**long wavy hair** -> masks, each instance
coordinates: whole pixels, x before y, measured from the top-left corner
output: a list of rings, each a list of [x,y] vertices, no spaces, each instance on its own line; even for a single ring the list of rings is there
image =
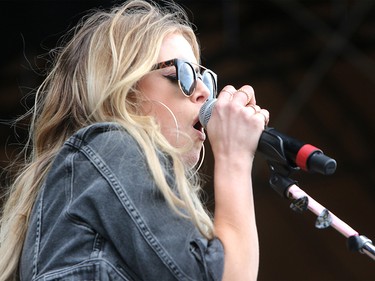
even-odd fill
[[[2,211],[0,235],[0,280],[17,280],[17,270],[30,215],[36,196],[53,160],[67,138],[81,128],[97,122],[116,122],[122,125],[135,139],[143,149],[156,184],[173,210],[183,216],[181,209],[186,210],[188,215],[203,235],[209,239],[214,236],[212,220],[200,200],[200,181],[198,175],[183,163],[180,149],[171,146],[162,134],[158,124],[152,116],[145,116],[140,109],[144,99],[137,88],[137,82],[151,70],[157,59],[163,39],[169,34],[176,33],[183,35],[191,45],[198,62],[200,56],[198,43],[185,11],[175,4],[169,3],[161,7],[154,3],[141,0],[131,0],[108,11],[95,11],[84,18],[70,34],[70,40],[65,39],[65,46],[51,52],[54,56],[51,70],[45,80],[36,92],[35,105],[29,113],[31,117],[30,133],[28,145],[32,148],[22,168],[9,189],[8,196]],[[160,151],[172,158],[178,196],[172,190],[168,184],[158,157]]]

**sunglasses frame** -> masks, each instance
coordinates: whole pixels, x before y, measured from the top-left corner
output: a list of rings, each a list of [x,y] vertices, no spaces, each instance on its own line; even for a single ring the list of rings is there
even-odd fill
[[[158,63],[153,67],[153,70],[156,70],[168,67],[174,66],[176,69],[176,76],[178,83],[179,86],[184,96],[189,97],[193,94],[196,88],[197,80],[198,79],[200,79],[204,84],[203,80],[203,76],[207,71],[207,74],[212,76],[214,82],[213,85],[214,88],[212,93],[210,93],[211,98],[216,98],[218,93],[217,92],[217,74],[211,70],[205,67],[198,64],[192,63],[180,59],[174,58],[176,59],[173,59]],[[188,94],[184,91],[184,87],[181,84],[180,73],[181,65],[185,63],[190,67],[191,67],[193,75],[193,84],[189,87],[190,89],[192,85],[193,86],[193,90]],[[202,73],[196,71],[194,67],[194,65],[200,67],[198,68],[203,69]],[[206,83],[204,85],[207,87]]]

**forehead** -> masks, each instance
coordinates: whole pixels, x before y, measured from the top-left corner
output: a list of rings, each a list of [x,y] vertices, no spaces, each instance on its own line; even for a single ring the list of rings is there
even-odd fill
[[[188,41],[180,34],[170,34],[164,38],[159,54],[158,58],[158,62],[166,61],[172,59],[177,58],[185,60],[190,62],[197,63],[197,60],[194,54],[192,47]]]

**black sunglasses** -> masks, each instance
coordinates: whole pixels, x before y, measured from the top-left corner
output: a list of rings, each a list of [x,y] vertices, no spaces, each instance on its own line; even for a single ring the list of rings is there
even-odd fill
[[[153,67],[153,70],[174,66],[176,67],[176,77],[166,77],[178,81],[179,86],[182,91],[184,95],[188,97],[192,95],[196,87],[198,77],[208,89],[210,93],[210,98],[216,98],[217,94],[217,75],[212,71],[198,64],[194,64],[200,68],[204,71],[201,73],[196,71],[192,63],[187,62],[180,59],[172,59],[167,61],[161,62],[157,64]]]

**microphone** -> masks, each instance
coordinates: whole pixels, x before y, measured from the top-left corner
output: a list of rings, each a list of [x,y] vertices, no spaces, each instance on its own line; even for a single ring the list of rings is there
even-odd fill
[[[299,168],[310,173],[319,173],[325,175],[329,175],[334,173],[337,165],[335,160],[325,155],[322,150],[310,144],[308,144],[285,135],[277,131],[276,129],[268,127],[261,134],[258,145],[257,150],[263,154],[269,162],[285,167],[285,166],[297,169]],[[217,100],[215,99],[210,99],[205,102],[199,112],[199,121],[205,129],[211,116],[213,108]]]

